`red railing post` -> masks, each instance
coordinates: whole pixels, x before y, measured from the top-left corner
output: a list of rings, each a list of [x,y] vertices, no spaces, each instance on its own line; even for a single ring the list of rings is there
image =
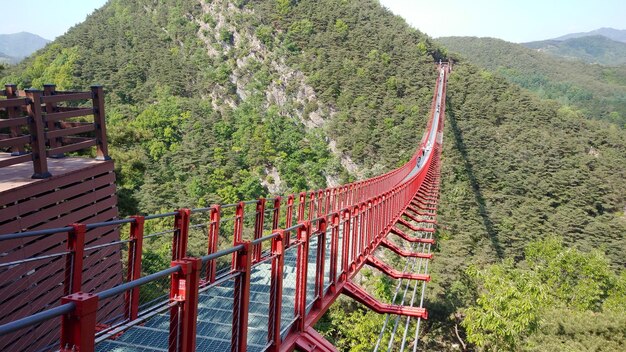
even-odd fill
[[[198,258],[186,258],[178,260],[172,261],[172,266],[181,266],[181,270],[172,274],[170,294],[170,299],[178,303],[170,308],[169,352],[194,352],[196,349],[196,333],[197,319],[199,279],[201,266],[201,260]]]
[[[329,276],[330,290],[334,290],[337,279],[338,259],[340,253],[338,253],[339,235],[340,215],[336,212],[331,215],[331,238],[329,272]]]
[[[72,230],[68,232],[67,245],[67,249],[72,254],[66,256],[64,291],[66,295],[81,291],[82,283],[82,277],[86,228],[86,224],[71,224]]]
[[[284,230],[277,230],[278,236],[272,239],[272,254],[274,257],[272,261],[271,274],[269,312],[269,319],[268,340],[270,344],[268,351],[273,352],[279,352],[281,344],[281,318],[283,293],[284,261],[285,235]]]
[[[274,199],[273,206],[273,213],[272,226],[272,230],[277,230],[280,226],[280,210],[282,198],[278,196]]]
[[[319,220],[316,232],[318,232],[318,236],[316,266],[315,289],[315,300],[314,307],[320,308],[321,306],[322,299],[324,295],[324,282],[325,264],[326,235],[327,223],[326,218],[322,216]]]
[[[234,222],[233,239],[233,245],[236,245],[242,242],[243,228],[243,222],[245,202],[241,202],[236,205]],[[236,270],[236,262],[237,254],[233,252],[231,266],[232,270]]]
[[[173,238],[172,251],[172,259],[173,261],[181,259],[186,257],[189,230],[190,216],[190,209],[185,208],[179,209],[175,217],[174,226],[175,230]]]
[[[296,272],[296,278],[295,299],[294,306],[295,312],[297,331],[305,331],[306,311],[307,276],[309,247],[310,231],[311,225],[310,221],[305,221],[298,229],[298,240],[299,240],[297,253]]]
[[[360,221],[361,215],[359,212],[359,206],[355,204],[352,208],[352,214],[351,218],[353,223],[352,230],[351,241],[352,245],[350,261],[350,274],[356,269],[356,260],[358,259],[359,251],[358,247],[360,243],[359,235],[360,229]]]
[[[96,320],[96,316],[98,308],[98,296],[89,293],[77,292],[61,298],[61,304],[74,303],[75,307],[73,311],[67,314],[62,315],[61,320],[60,352],[72,352],[76,351],[85,352],[93,352],[95,347]]]
[[[221,205],[212,205],[209,214],[208,241],[207,254],[211,254],[216,252],[218,248],[218,244],[220,228],[221,212]],[[209,283],[213,283],[215,281],[217,268],[217,260],[212,260],[207,264],[206,273],[206,279]]]
[[[242,245],[245,247],[236,253],[235,269],[238,273],[235,283],[234,291],[232,335],[231,342],[231,352],[245,352],[247,348],[248,314],[249,312],[251,267],[252,261],[252,247],[250,241],[244,241],[236,245]]]
[[[299,201],[297,215],[297,222],[299,223],[303,221],[304,221],[305,215],[306,196],[306,192],[302,192],[299,196]]]
[[[292,194],[288,197],[287,201],[286,218],[285,224],[285,228],[290,228],[293,224],[293,215],[294,199],[294,195]]]
[[[256,205],[255,225],[254,230],[254,239],[258,239],[262,237],[263,233],[264,223],[265,208],[266,198],[259,198]],[[253,263],[259,262],[261,258],[262,250],[262,244],[255,244],[253,250]]]
[[[24,91],[26,92],[26,97],[30,99],[27,109],[29,117],[29,129],[31,137],[31,143],[34,172],[31,178],[38,179],[42,179],[50,177],[51,175],[48,171],[46,148],[46,142],[44,128],[44,124],[42,116],[41,101],[41,91],[32,89]]]
[[[98,85],[91,86],[93,106],[95,130],[95,134],[97,146],[96,157],[97,160],[111,160],[108,152],[105,117],[104,91],[102,86]]]
[[[315,191],[311,191],[311,192],[309,195],[309,204],[308,219],[309,221],[313,219],[314,217],[316,205],[315,197],[316,199],[316,193]]]
[[[128,254],[128,269],[126,282],[128,282],[139,279],[141,276],[142,262],[142,252],[145,216],[131,216],[135,221],[131,223],[130,230],[130,240]],[[125,304],[126,316],[130,321],[137,319],[138,313],[140,286],[125,292]]]
[[[342,262],[340,276],[340,281],[343,282],[348,279],[348,274],[349,268],[348,264],[349,262],[350,246],[351,224],[351,213],[350,209],[344,209],[342,213],[343,231],[342,259]]]

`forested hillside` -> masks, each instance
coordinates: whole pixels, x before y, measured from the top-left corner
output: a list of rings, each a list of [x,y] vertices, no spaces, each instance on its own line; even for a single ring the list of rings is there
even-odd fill
[[[422,135],[431,101],[436,74],[434,63],[445,56],[447,51],[372,0],[322,1],[307,0],[195,1],[113,0],[35,56],[5,71],[1,81],[27,87],[56,82],[59,89],[83,89],[95,82],[106,86],[110,147],[116,163],[122,214],[168,210],[181,206],[202,206],[321,187],[381,173],[407,161]],[[443,161],[438,243],[427,304],[432,316],[424,327],[424,344],[435,350],[454,350],[456,323],[462,340],[484,350],[531,350],[548,342],[565,341],[560,348],[580,349],[587,335],[606,350],[626,343],[624,315],[626,285],[623,271],[626,248],[626,133],[615,125],[593,120],[557,102],[542,100],[497,75],[461,62],[450,76]],[[371,351],[382,317],[344,300],[333,307],[317,328],[344,351]],[[555,313],[564,319],[591,315],[607,329],[546,319]],[[394,282],[372,275],[374,289],[384,297]],[[602,81],[622,80],[620,71],[598,71]],[[605,95],[610,112],[620,112],[616,97]],[[529,70],[515,72],[516,79],[533,81]],[[499,297],[500,307],[489,307],[491,297]],[[585,114],[603,110],[600,103]],[[549,240],[529,246],[531,242],[550,236]],[[155,244],[146,247],[165,254]],[[582,294],[570,300],[573,290]]]
[[[626,65],[612,67],[560,60],[547,54],[530,49],[520,45],[493,38],[459,37],[437,38],[439,43],[451,51],[459,53],[468,61],[485,68],[506,78],[511,82],[533,91],[543,98],[552,99],[581,111],[587,117],[593,119],[604,119],[622,127],[626,125]]]

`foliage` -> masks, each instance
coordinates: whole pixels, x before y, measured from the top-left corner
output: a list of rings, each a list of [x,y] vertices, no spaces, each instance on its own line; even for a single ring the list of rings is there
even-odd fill
[[[325,187],[331,177],[343,182],[354,179],[340,164],[339,157],[349,157],[373,175],[400,165],[411,156],[421,136],[431,103],[435,61],[446,58],[447,51],[372,0],[361,1],[263,0],[239,1],[232,7],[225,1],[198,2],[189,0],[137,1],[111,0],[84,22],[20,65],[6,69],[1,83],[16,83],[23,88],[52,82],[65,89],[81,89],[98,82],[107,88],[107,119],[111,153],[116,163],[120,213],[157,212],[268,196],[269,170],[277,170],[281,183],[278,194]],[[535,248],[525,258],[533,267],[517,266],[528,243],[556,232],[575,248],[604,248],[614,268],[624,266],[626,135],[614,125],[588,120],[584,116],[608,117],[619,123],[623,117],[619,86],[626,75],[620,68],[576,68],[574,80],[557,80],[547,64],[518,54],[509,61],[523,67],[504,67],[494,74],[463,63],[456,65],[449,82],[443,157],[437,260],[432,264],[433,280],[429,285],[427,306],[436,306],[425,330],[448,324],[453,313],[466,310],[474,328],[467,333],[481,336],[484,346],[527,347],[545,342],[550,336],[575,346],[593,333],[595,341],[621,341],[605,331],[621,331],[620,319],[592,330],[564,324],[567,331],[586,331],[571,338],[545,317],[565,309],[564,317],[577,317],[581,309],[611,318],[624,312],[626,277],[612,275],[603,256],[567,252],[557,260],[547,248]],[[344,350],[370,350],[382,318],[351,303],[334,306],[320,324],[321,332]],[[147,243],[147,273],[167,264],[168,238]],[[372,274],[370,287],[382,298],[388,298],[391,284]],[[572,105],[544,101],[501,78],[501,74],[524,86],[537,88],[540,94]],[[543,295],[556,304],[552,313],[537,299]],[[493,315],[481,318],[486,310],[507,313],[509,321]],[[484,275],[489,271],[499,276],[507,289]],[[490,292],[500,295],[502,300],[475,299]],[[171,223],[158,223],[150,231],[172,228]],[[328,148],[332,139],[341,155],[335,157]],[[484,270],[465,272],[469,262]],[[204,242],[196,238],[192,249],[197,252]],[[425,335],[425,341],[450,339]],[[509,257],[505,264],[488,265]],[[563,267],[567,275],[555,276]]]
[[[612,299],[625,296],[626,292],[622,282],[625,271],[619,276],[612,271],[608,260],[600,251],[594,251],[589,253],[564,247],[562,241],[556,237],[550,237],[544,240],[531,243],[526,250],[526,261],[516,265],[509,260],[479,270],[474,267],[467,269],[474,285],[475,303],[464,310],[465,317],[463,321],[468,341],[485,350],[532,350],[551,340],[550,335],[556,335],[555,340],[567,341],[564,345],[575,346],[591,346],[586,341],[587,335],[601,334],[614,347],[626,342],[626,319],[615,319],[618,313],[624,316],[626,312],[626,304],[618,307],[610,303]],[[575,321],[585,321],[587,316],[593,316],[595,321],[610,320],[604,324],[620,332],[615,337],[590,324],[574,324]],[[560,345],[557,350],[570,350]],[[607,302],[607,310],[603,309],[603,302]],[[558,322],[553,321],[558,311]],[[597,339],[590,344],[599,344]],[[604,350],[613,350],[605,345]]]

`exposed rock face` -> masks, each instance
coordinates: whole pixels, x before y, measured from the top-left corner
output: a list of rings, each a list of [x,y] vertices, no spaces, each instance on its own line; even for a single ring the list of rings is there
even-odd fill
[[[295,123],[302,123],[309,132],[325,128],[326,122],[336,114],[335,108],[319,101],[313,88],[306,83],[307,77],[301,72],[286,65],[283,59],[273,52],[248,28],[237,23],[238,16],[252,15],[251,10],[239,8],[225,1],[214,1],[210,3],[202,2],[202,9],[206,18],[196,20],[200,27],[198,35],[206,44],[207,54],[212,57],[237,57],[231,61],[232,71],[228,78],[231,87],[217,85],[205,95],[210,98],[214,109],[223,110],[225,105],[233,108],[253,95],[259,87],[255,84],[254,69],[261,63],[270,69],[268,73],[271,80],[264,89],[266,108],[276,105],[281,115],[293,118]],[[329,149],[347,171],[358,178],[365,177],[363,170],[347,155],[340,152],[336,146],[336,141],[325,137]],[[266,175],[271,176],[275,183],[269,183],[266,179],[261,182],[272,193],[279,192],[281,188],[280,177],[274,165],[266,168]],[[326,174],[327,186],[339,185],[338,175]],[[229,88],[236,93],[236,99],[229,93]]]

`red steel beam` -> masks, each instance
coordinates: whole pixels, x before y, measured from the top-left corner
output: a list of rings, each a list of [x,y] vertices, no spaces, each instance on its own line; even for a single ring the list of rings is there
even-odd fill
[[[413,243],[418,243],[435,244],[435,239],[431,238],[426,238],[416,237],[410,236],[401,230],[394,226],[393,228],[392,226],[391,232],[397,235],[407,241]]]
[[[373,255],[367,256],[366,264],[376,268],[384,273],[389,276],[395,279],[403,279],[424,281],[429,282],[430,280],[430,275],[425,274],[421,274],[411,273],[402,272],[393,268],[379,259]]]
[[[402,249],[398,247],[386,238],[381,241],[381,245],[391,250],[395,253],[401,256],[406,257],[412,257],[428,259],[432,259],[433,256],[432,253],[428,253],[410,252]]]
[[[428,314],[425,308],[414,307],[398,305],[394,305],[380,302],[360,287],[352,282],[347,282],[343,289],[343,293],[368,307],[370,309],[380,314],[393,314],[413,317],[417,318],[428,319]]]
[[[427,232],[434,233],[436,229],[432,228],[428,228],[420,227],[416,226],[401,218],[397,222],[405,226],[411,230],[413,231],[420,232]]]
[[[414,215],[407,211],[406,211],[402,214],[405,216],[416,222],[435,224],[436,224],[436,220],[432,219],[420,219],[415,215]]]

